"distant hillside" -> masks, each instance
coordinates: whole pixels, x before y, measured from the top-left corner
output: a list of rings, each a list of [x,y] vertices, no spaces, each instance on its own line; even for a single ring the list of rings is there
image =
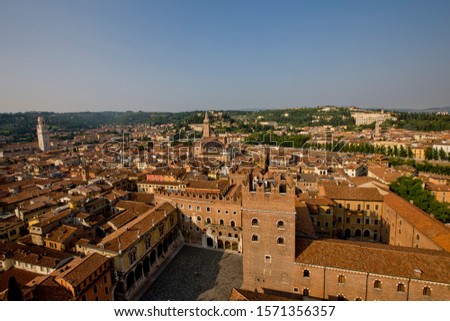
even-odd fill
[[[195,111],[174,113],[166,112],[134,112],[128,111],[126,112],[79,112],[65,113],[43,112],[7,113],[0,114],[0,135],[11,137],[16,141],[31,141],[36,139],[36,122],[38,116],[43,116],[50,131],[54,133],[67,133],[96,128],[106,125],[127,125],[146,124],[153,125],[171,123],[178,125],[184,125],[190,123],[202,123],[205,111]],[[239,111],[230,111],[226,113],[231,116],[246,113]]]
[[[450,114],[450,106],[446,106],[448,107],[434,107],[419,109],[414,109],[402,108],[394,109],[394,111],[402,112],[415,113],[430,113],[445,112],[449,112]]]
[[[108,125],[130,125],[143,124],[154,125],[171,123],[175,125],[177,129],[185,128],[189,124],[202,123],[205,111],[194,111],[173,113],[169,112],[134,112],[130,111],[122,112],[83,112],[65,113],[43,112],[8,113],[0,114],[0,136],[12,137],[14,141],[31,141],[36,140],[36,121],[38,116],[43,116],[50,131],[54,134],[59,135],[61,139],[70,139],[76,132]],[[351,108],[331,106],[321,107],[299,107],[279,109],[239,110],[214,111],[223,113],[223,120],[228,123],[237,122],[239,127],[225,127],[215,128],[216,133],[231,132],[238,132],[256,133],[265,131],[277,125],[286,127],[293,134],[300,128],[310,126],[346,126],[349,131],[357,129],[354,120],[351,116]],[[450,116],[438,115],[434,112],[440,112],[450,111],[450,107],[442,107],[419,110],[398,110],[394,112],[398,119],[396,122],[390,121],[385,125],[415,130],[428,131],[450,130]]]

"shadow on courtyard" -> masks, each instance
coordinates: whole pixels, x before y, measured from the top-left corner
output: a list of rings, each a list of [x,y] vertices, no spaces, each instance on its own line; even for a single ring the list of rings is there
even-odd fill
[[[150,288],[141,298],[142,301],[158,300],[163,301],[169,300],[174,301],[199,300],[228,300],[229,295],[233,287],[239,288],[242,283],[242,256],[234,254],[187,246],[184,246],[173,260],[169,264]]]

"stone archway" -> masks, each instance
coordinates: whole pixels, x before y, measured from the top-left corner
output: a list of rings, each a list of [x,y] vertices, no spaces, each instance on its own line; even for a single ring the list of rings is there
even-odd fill
[[[149,273],[150,269],[150,260],[149,256],[146,256],[143,261],[143,270],[144,274],[145,274]]]
[[[207,243],[207,247],[212,247],[214,246],[214,242],[212,238],[210,237],[208,237],[206,241]]]
[[[351,237],[351,230],[347,228],[346,230],[345,228],[345,238],[347,239]]]
[[[238,251],[238,243],[237,242],[233,242],[232,245],[231,249],[234,251]]]
[[[355,237],[361,237],[361,230],[360,229],[356,229],[355,232],[354,236],[355,234]]]
[[[231,248],[231,243],[229,241],[225,241],[225,248],[226,250],[230,250]]]
[[[169,245],[168,240],[166,237],[163,241],[163,247],[164,253],[168,251],[168,247]]]
[[[135,279],[138,280],[142,277],[143,273],[143,267],[141,263],[139,263],[136,268],[135,271]]]
[[[218,242],[218,249],[224,249],[224,245],[223,241],[219,239]]]
[[[153,249],[150,255],[150,265],[153,265],[156,261],[156,251],[154,250]]]
[[[134,285],[135,281],[135,275],[133,271],[132,271],[128,274],[127,279],[127,289],[129,289]]]

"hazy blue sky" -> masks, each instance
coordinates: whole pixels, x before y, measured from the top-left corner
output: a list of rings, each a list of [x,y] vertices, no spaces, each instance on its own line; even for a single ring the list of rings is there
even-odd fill
[[[229,109],[267,107],[312,106],[327,104],[390,108],[400,107],[411,108],[450,106],[450,0],[432,1],[331,0],[289,1],[236,0],[80,1],[0,0],[0,112],[31,111],[142,110],[146,111],[208,109],[212,108]]]

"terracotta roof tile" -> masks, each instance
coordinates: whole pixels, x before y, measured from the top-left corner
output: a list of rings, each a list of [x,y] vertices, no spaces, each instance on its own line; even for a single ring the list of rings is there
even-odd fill
[[[404,218],[407,221],[413,225],[418,230],[432,240],[438,245],[450,253],[450,229],[436,219],[399,196],[392,193],[390,193],[384,196],[384,202],[391,208]]]
[[[415,269],[419,269],[423,272],[421,278],[424,280],[446,283],[450,283],[450,254],[443,251],[438,251],[400,247],[391,246],[373,243],[335,240],[314,240],[298,239],[296,249],[297,253],[296,262],[322,266],[339,268],[372,273],[376,274],[394,276],[409,278],[418,278],[415,273]]]
[[[124,251],[136,241],[140,235],[142,235],[149,231],[163,219],[165,215],[170,213],[176,208],[168,203],[164,203],[158,207],[148,211],[142,215],[128,223],[124,226],[102,239],[102,241],[97,244],[98,247],[102,247],[107,250],[118,252],[120,243],[120,250]]]
[[[52,273],[55,276],[63,279],[75,287],[81,283],[91,275],[103,265],[109,261],[109,258],[103,256],[97,253],[93,253],[83,258],[77,258],[73,260],[60,269]]]
[[[383,196],[379,192],[377,188],[364,188],[333,184],[327,183],[323,183],[324,192],[325,196],[330,198],[334,200],[355,200],[374,201],[378,201],[383,202]]]

